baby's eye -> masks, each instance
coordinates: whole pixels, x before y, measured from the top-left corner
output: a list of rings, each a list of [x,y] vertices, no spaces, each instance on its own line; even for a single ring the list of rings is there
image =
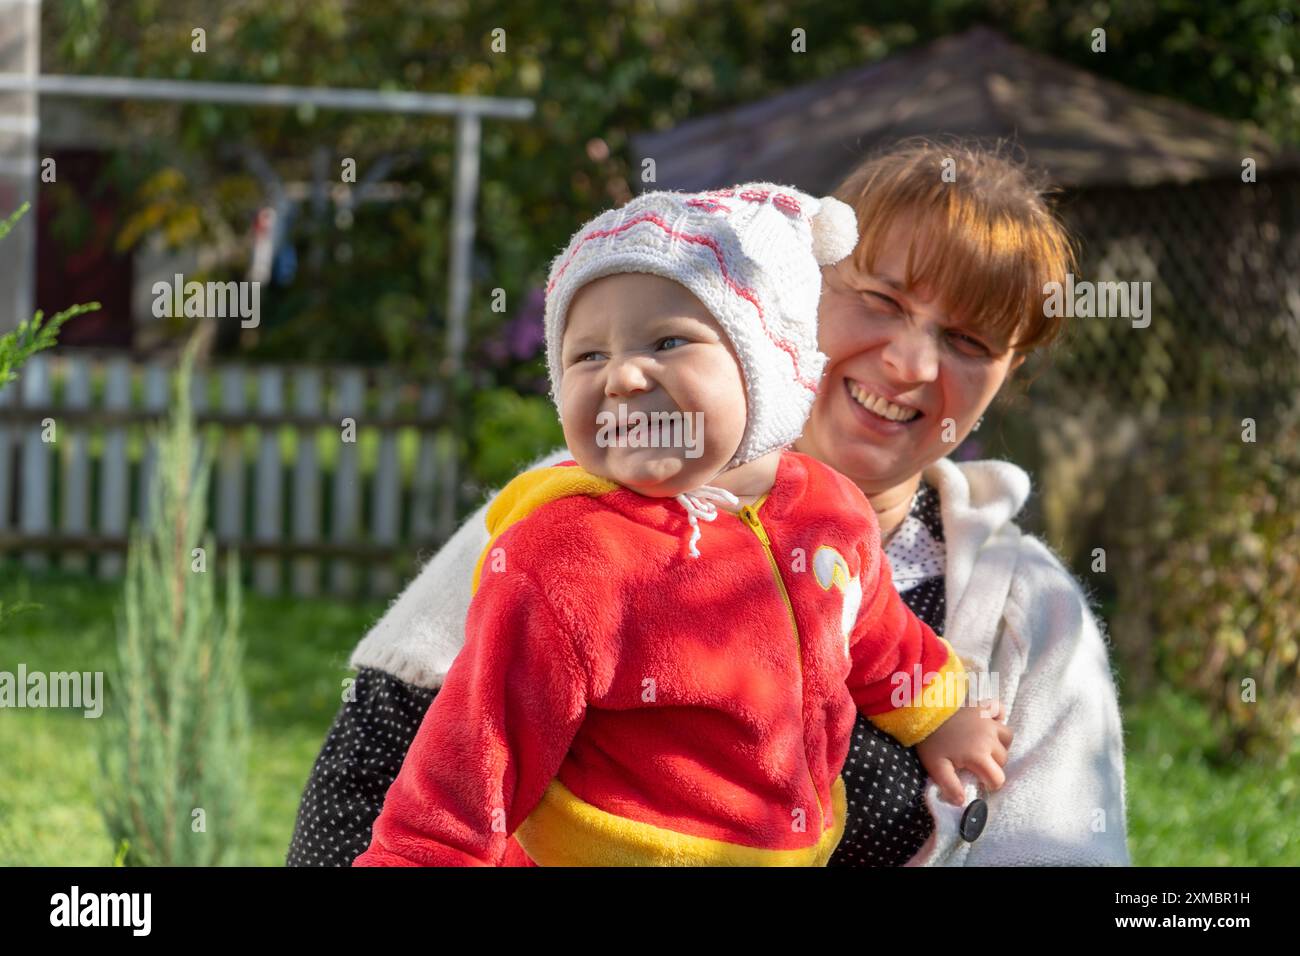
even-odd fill
[[[658,344],[660,348],[664,347],[666,343],[679,343],[684,344],[688,341],[681,337],[673,336],[671,337],[666,337],[660,340]],[[669,346],[671,349],[673,346]]]
[[[870,305],[877,311],[892,316],[897,316],[902,314],[903,310],[897,301],[891,297],[868,289],[867,294],[871,299]]]
[[[592,357],[599,357],[603,356],[603,353],[593,351],[581,354],[577,358],[577,362],[583,362]]]

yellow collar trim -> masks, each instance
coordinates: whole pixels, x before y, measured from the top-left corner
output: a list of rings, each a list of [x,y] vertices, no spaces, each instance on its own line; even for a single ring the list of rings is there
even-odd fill
[[[503,488],[488,508],[486,522],[490,537],[474,568],[472,583],[472,591],[477,591],[483,565],[498,537],[515,523],[523,519],[547,502],[575,495],[599,496],[621,488],[616,482],[593,475],[577,465],[541,468],[526,472],[518,476]]]

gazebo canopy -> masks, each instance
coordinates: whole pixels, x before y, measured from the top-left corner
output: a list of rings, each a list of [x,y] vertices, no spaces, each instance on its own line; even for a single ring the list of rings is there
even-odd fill
[[[1067,187],[1177,183],[1241,173],[1243,158],[1254,157],[1260,171],[1300,165],[1294,152],[1283,152],[1252,125],[1233,122],[1166,98],[1139,92],[1013,43],[989,28],[981,27],[730,111],[685,122],[666,131],[636,135],[631,142],[638,161],[653,156],[657,168],[654,188],[697,190],[757,179],[788,183],[818,194],[829,192],[874,146],[913,135],[945,135],[1012,140],[1024,148],[1031,163],[1046,168],[1056,184]]]

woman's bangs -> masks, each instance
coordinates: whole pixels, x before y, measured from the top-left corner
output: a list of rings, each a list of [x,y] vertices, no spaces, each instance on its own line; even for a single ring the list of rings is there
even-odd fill
[[[871,271],[895,222],[908,222],[912,227],[904,278],[905,288],[933,294],[955,321],[1003,349],[1026,343],[1012,341],[1017,331],[1035,310],[1041,312],[1041,300],[1032,294],[1040,285],[1033,258],[1026,246],[1032,241],[1017,224],[1006,220],[989,221],[966,203],[955,202],[953,196],[939,206],[879,209],[867,222],[854,262],[860,270]],[[1028,327],[1030,338],[1037,330]]]

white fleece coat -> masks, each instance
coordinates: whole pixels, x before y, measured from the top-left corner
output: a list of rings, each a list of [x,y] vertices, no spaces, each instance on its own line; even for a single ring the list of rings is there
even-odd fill
[[[1108,649],[1084,591],[1044,542],[1021,532],[1013,520],[1030,494],[1030,480],[1021,468],[1004,461],[953,462],[943,458],[926,469],[923,477],[938,490],[946,549],[946,617],[944,634],[970,670],[982,673],[1003,704],[1013,736],[1003,789],[988,794],[969,771],[961,771],[967,802],[979,796],[988,803],[988,821],[975,842],[965,842],[958,833],[963,809],[943,801],[934,782],[927,784],[925,798],[935,822],[934,834],[907,865],[1128,865],[1123,735]],[[463,644],[473,568],[488,539],[484,504],[425,566],[355,649],[350,666],[376,668],[422,688],[438,688]],[[539,468],[572,457],[561,447],[532,465]]]

